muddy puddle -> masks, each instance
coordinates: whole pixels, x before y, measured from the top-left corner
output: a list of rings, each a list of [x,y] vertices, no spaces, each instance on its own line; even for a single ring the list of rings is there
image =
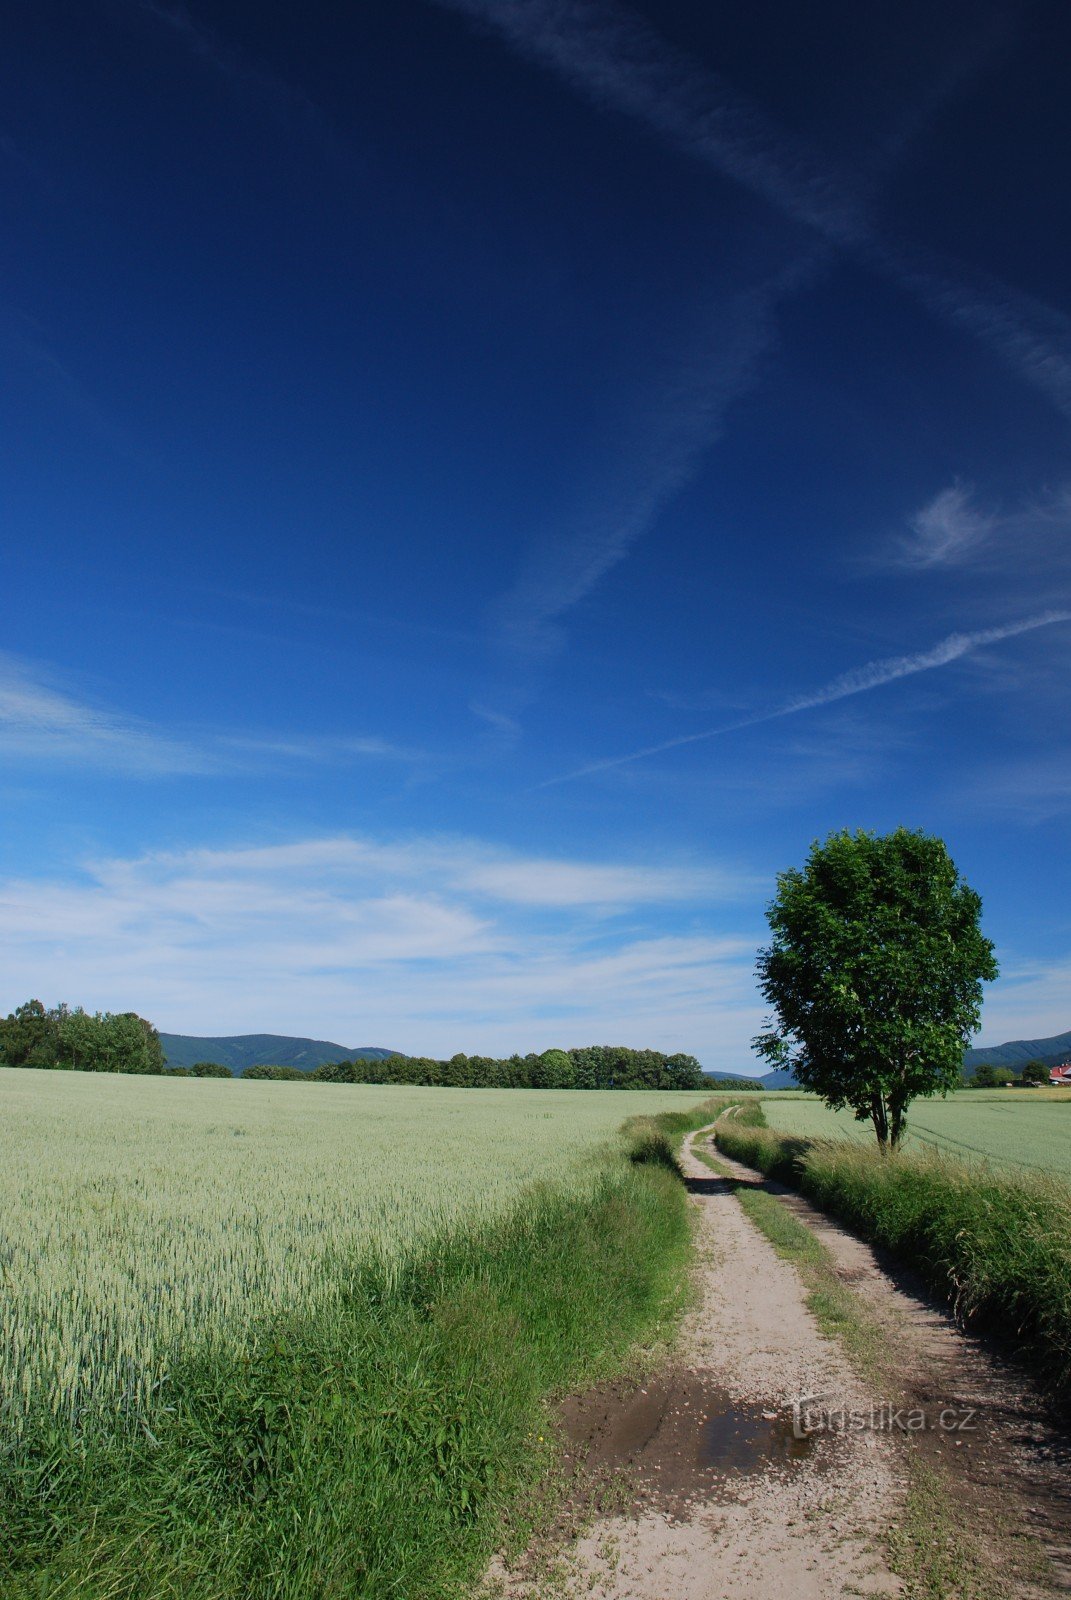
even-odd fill
[[[823,1465],[825,1442],[815,1436],[796,1438],[791,1413],[768,1405],[735,1403],[727,1393],[696,1373],[665,1376],[639,1386],[609,1384],[570,1399],[562,1410],[572,1461],[606,1484],[622,1479],[639,1500],[670,1515],[697,1501],[738,1499],[746,1495],[748,1480],[768,1479],[773,1474],[795,1475],[807,1462]]]

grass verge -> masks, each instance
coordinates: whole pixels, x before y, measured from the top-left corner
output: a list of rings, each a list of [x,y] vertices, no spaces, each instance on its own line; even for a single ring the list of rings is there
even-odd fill
[[[299,1309],[257,1329],[240,1352],[191,1351],[177,1365],[150,1427],[98,1440],[40,1434],[0,1459],[0,1572],[5,1600],[179,1600],[389,1600],[442,1600],[464,1593],[502,1541],[521,1540],[538,1511],[554,1448],[544,1424],[548,1396],[618,1369],[636,1339],[650,1335],[680,1304],[691,1242],[685,1193],[673,1170],[676,1144],[713,1112],[636,1119],[585,1197],[534,1191],[498,1226],[447,1234],[402,1265],[365,1259],[337,1264],[335,1294],[315,1315]]]
[[[810,1140],[779,1134],[765,1126],[761,1106],[748,1105],[719,1124],[716,1142],[725,1153],[803,1192],[816,1206],[842,1219],[854,1231],[909,1263],[970,1327],[994,1331],[1030,1356],[1030,1368],[1066,1399],[1071,1383],[1066,1356],[1066,1336],[1071,1316],[1071,1195],[1066,1184],[1030,1174],[1006,1174],[935,1152],[887,1154],[848,1141]]]

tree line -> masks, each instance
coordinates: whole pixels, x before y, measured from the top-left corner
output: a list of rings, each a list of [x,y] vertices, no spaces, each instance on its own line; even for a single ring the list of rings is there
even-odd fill
[[[357,1059],[323,1064],[309,1071],[290,1066],[260,1064],[246,1069],[241,1076],[247,1079],[451,1087],[587,1089],[700,1089],[708,1086],[700,1065],[694,1056],[633,1049],[623,1046],[590,1046],[499,1058],[456,1054],[447,1060],[399,1055],[376,1059]]]
[[[308,1072],[290,1066],[264,1065],[248,1068],[241,1076],[250,1079],[467,1087],[587,1089],[701,1089],[708,1083],[695,1056],[599,1045],[502,1058],[456,1054],[448,1060],[400,1055],[326,1063]],[[62,1004],[48,1009],[38,1000],[30,1000],[0,1021],[0,1065],[100,1072],[142,1073],[187,1077],[232,1077],[230,1069],[219,1063],[201,1062],[189,1067],[168,1067],[156,1027],[135,1013],[88,1012]]]
[[[1050,1066],[1045,1060],[1035,1058],[1024,1063],[1017,1073],[1010,1068],[981,1062],[970,1075],[964,1074],[963,1086],[969,1088],[990,1088],[1014,1085],[1044,1085],[1049,1082]]]
[[[397,1055],[377,1060],[356,1059],[322,1065],[306,1075],[317,1081],[380,1084],[403,1084],[449,1087],[584,1089],[696,1090],[707,1086],[701,1066],[694,1056],[608,1045],[597,1045],[498,1058],[458,1053],[447,1060]],[[252,1068],[244,1076],[267,1076],[267,1069]]]

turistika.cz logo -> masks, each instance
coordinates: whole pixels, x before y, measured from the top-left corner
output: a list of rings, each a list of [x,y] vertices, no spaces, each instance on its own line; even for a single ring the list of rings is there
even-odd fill
[[[800,1440],[819,1434],[925,1432],[965,1433],[978,1431],[978,1409],[966,1406],[944,1407],[937,1411],[928,1411],[920,1407],[912,1408],[883,1402],[867,1407],[851,1407],[835,1402],[835,1397],[824,1394],[807,1394],[792,1401],[793,1435]]]

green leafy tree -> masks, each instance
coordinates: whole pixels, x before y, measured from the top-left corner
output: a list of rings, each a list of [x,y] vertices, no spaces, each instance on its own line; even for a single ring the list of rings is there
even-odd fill
[[[832,1108],[849,1106],[859,1121],[871,1120],[880,1146],[897,1148],[905,1132],[908,1105],[917,1097],[947,1092],[959,1083],[964,1048],[979,1024],[983,982],[998,975],[992,945],[980,931],[981,898],[962,880],[942,840],[902,828],[884,836],[844,830],[814,844],[804,868],[781,872],[767,915],[773,939],[758,958],[759,988],[776,1015],[754,1042],[757,1052],[773,1065],[792,1069],[799,1084],[820,1094]]]
[[[1044,1084],[1049,1081],[1050,1065],[1041,1059],[1035,1059],[1024,1063],[1021,1073],[1021,1078],[1024,1083],[1033,1084]]]
[[[66,1066],[79,1071],[114,1070],[103,1064],[113,1056],[109,1018],[100,1013],[90,1014],[80,1007],[69,1010],[65,1007],[59,1007],[56,1026],[58,1060]]]
[[[104,1038],[97,1070],[130,1073],[157,1074],[162,1072],[165,1060],[157,1029],[149,1022],[133,1012],[103,1014],[100,1019],[104,1026]]]
[[[533,1069],[533,1086],[558,1089],[569,1089],[575,1087],[576,1075],[572,1059],[566,1051],[558,1048],[549,1048],[539,1058],[539,1065]]]
[[[55,1066],[57,1059],[57,1011],[48,1011],[40,1000],[34,999],[19,1006],[0,1023],[0,1061],[9,1066]]]
[[[975,1069],[973,1074],[968,1080],[969,1086],[978,1089],[1004,1087],[1014,1082],[1014,1073],[1008,1068],[987,1063],[981,1063]]]

